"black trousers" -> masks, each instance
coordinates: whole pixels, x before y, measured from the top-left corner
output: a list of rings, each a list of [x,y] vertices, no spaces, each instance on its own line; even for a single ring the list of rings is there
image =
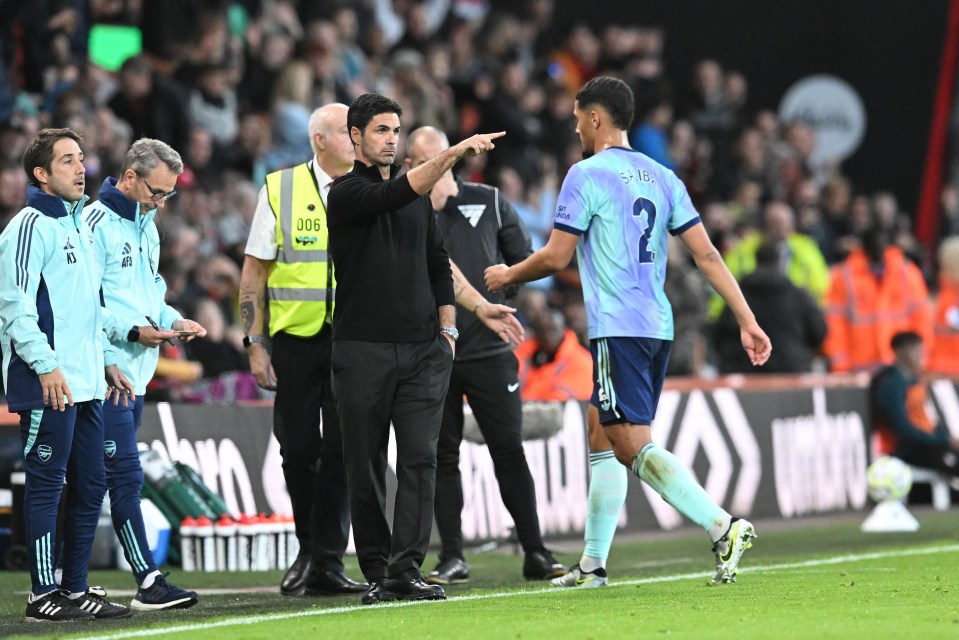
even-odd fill
[[[296,530],[302,553],[310,553],[315,570],[342,572],[342,558],[348,543],[350,515],[339,420],[331,389],[331,330],[328,326],[314,338],[303,338],[280,332],[273,337],[272,363],[277,377],[277,391],[274,407],[274,433],[280,445],[283,472],[292,504]]]
[[[433,340],[420,343],[386,343],[339,340],[334,342],[332,357],[334,389],[341,422],[355,545],[360,566],[367,580],[377,580],[420,568],[427,553],[433,520],[433,505],[436,475],[436,449],[452,362],[452,351],[446,339],[438,334]],[[386,489],[387,453],[391,421],[395,432],[397,486],[394,506],[392,534],[386,516]]]
[[[464,502],[459,463],[464,421],[463,396],[467,398],[488,447],[503,502],[514,521],[519,540],[526,554],[543,548],[536,503],[535,488],[521,440],[522,405],[517,375],[518,363],[511,351],[479,360],[454,363],[448,392],[446,398],[437,456],[437,484],[435,504],[436,519],[442,545],[439,559],[463,556],[463,540],[461,518]]]

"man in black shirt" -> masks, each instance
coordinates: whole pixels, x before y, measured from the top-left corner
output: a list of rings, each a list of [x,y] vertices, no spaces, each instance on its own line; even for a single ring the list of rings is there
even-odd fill
[[[493,461],[501,496],[516,526],[517,535],[526,555],[522,573],[528,579],[548,579],[563,575],[567,571],[544,546],[539,525],[534,485],[521,440],[522,405],[517,374],[518,364],[510,346],[473,316],[465,315],[458,322],[460,336],[446,400],[438,445],[435,514],[442,544],[438,566],[425,579],[432,584],[463,583],[469,579],[469,568],[464,559],[461,515],[464,502],[459,463],[464,420],[463,396],[467,396]],[[532,253],[530,237],[514,208],[495,188],[454,178],[450,170],[434,187],[429,196],[448,250],[458,268],[453,271],[454,290],[463,282],[485,293],[472,310],[486,304],[502,303],[505,294],[487,292],[483,276],[485,268],[493,264],[520,262]],[[408,167],[420,166],[450,147],[446,135],[433,127],[422,127],[411,133],[407,141]]]
[[[349,108],[347,123],[357,157],[353,171],[335,180],[328,197],[330,247],[337,284],[336,308],[333,320],[332,382],[340,418],[356,548],[360,566],[372,587],[363,597],[364,604],[395,600],[445,599],[443,588],[423,582],[419,570],[426,553],[432,526],[437,442],[456,340],[454,294],[449,259],[428,198],[424,196],[459,159],[488,152],[504,133],[475,135],[406,174],[398,175],[400,167],[395,164],[402,109],[395,101],[373,93],[358,97]],[[397,485],[392,534],[385,513],[387,450],[391,421],[395,432]]]

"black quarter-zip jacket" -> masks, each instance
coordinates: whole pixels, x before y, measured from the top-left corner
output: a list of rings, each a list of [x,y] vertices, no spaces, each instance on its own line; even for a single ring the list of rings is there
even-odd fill
[[[423,342],[434,338],[439,327],[437,307],[455,304],[449,257],[428,196],[416,194],[398,165],[391,166],[389,179],[384,180],[376,167],[356,161],[353,170],[334,181],[328,196],[328,216],[330,247],[336,281],[336,294],[333,321],[333,339],[378,342]]]

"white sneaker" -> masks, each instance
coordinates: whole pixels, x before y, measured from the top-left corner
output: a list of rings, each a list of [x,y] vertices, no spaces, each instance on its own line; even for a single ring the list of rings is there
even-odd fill
[[[574,564],[564,575],[550,581],[551,586],[562,587],[587,588],[594,588],[603,587],[608,585],[608,579],[606,570],[600,567],[590,572],[585,572],[581,570],[578,564]]]
[[[709,585],[717,585],[735,582],[739,562],[744,552],[752,546],[752,541],[757,537],[754,526],[748,520],[733,518],[730,528],[724,536],[714,543],[712,550],[716,559],[716,572]]]

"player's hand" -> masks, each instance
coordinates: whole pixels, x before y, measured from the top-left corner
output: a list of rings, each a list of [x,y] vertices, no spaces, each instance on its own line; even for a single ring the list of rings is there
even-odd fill
[[[485,326],[495,333],[507,344],[518,344],[525,339],[525,331],[522,325],[515,317],[516,309],[506,305],[483,302],[476,309],[476,316]]]
[[[741,327],[741,342],[751,362],[755,366],[760,366],[766,363],[772,352],[772,346],[768,337],[757,323],[753,322],[752,324]]]
[[[172,325],[173,330],[178,332],[187,331],[196,332],[191,335],[177,335],[182,341],[187,342],[191,341],[197,337],[205,337],[207,334],[207,330],[197,322],[187,319],[182,319],[180,320],[176,320]]]
[[[57,368],[46,374],[40,374],[39,377],[42,389],[42,399],[45,406],[49,406],[55,410],[64,411],[67,405],[72,406],[74,404],[71,392],[65,378],[59,368]]]
[[[105,368],[105,377],[108,387],[106,400],[112,399],[114,405],[118,405],[122,398],[123,406],[129,406],[129,401],[136,399],[134,388],[132,384],[119,369],[116,365],[110,365]]]
[[[495,145],[493,141],[506,135],[505,131],[487,134],[476,134],[460,142],[457,146],[460,147],[460,157],[478,156],[494,149]]]
[[[264,345],[257,343],[251,343],[247,350],[249,358],[251,371],[258,386],[263,389],[276,391],[277,386],[276,374],[271,362],[271,356]]]
[[[491,293],[502,289],[510,284],[507,278],[508,266],[504,264],[498,264],[487,267],[484,272],[484,277],[487,288]]]

